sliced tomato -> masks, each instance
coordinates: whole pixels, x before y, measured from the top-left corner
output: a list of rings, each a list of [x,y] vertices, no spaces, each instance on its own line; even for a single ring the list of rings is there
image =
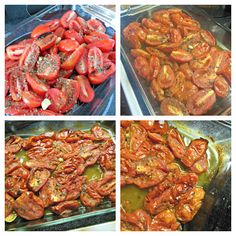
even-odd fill
[[[208,89],[212,88],[214,84],[214,82],[217,76],[215,72],[210,70],[198,70],[194,72],[193,79],[194,84],[196,84],[199,88],[203,88]]]
[[[41,103],[43,99],[32,92],[28,91],[25,91],[21,93],[22,97],[23,100],[26,105],[30,108],[35,108],[41,106]]]
[[[61,26],[60,21],[60,19],[55,19],[53,20],[52,20],[44,24],[45,25],[49,27],[51,31],[54,31],[58,29],[58,27],[60,27]]]
[[[94,47],[90,49],[89,48],[88,57],[88,73],[91,73],[95,71],[101,69],[99,68],[103,68],[103,56],[102,52],[99,48],[95,47]]]
[[[202,38],[204,39],[206,43],[207,43],[211,46],[215,46],[216,45],[216,41],[214,37],[209,31],[203,30],[202,29],[201,34]]]
[[[76,19],[76,20],[80,25],[82,29],[84,34],[88,34],[89,32],[89,31],[86,20],[85,20],[81,17],[78,16]]]
[[[102,40],[92,43],[91,43],[87,45],[88,49],[95,47],[99,48],[102,52],[107,52],[112,51],[115,43],[116,42],[112,39],[104,39],[106,40]]]
[[[79,96],[80,90],[79,92],[80,88],[78,84],[78,81],[69,79],[61,78],[60,77],[56,85],[56,87],[57,87],[65,94],[66,98],[66,102],[65,106],[61,109],[62,114],[63,113],[67,112],[73,108],[73,107],[77,102]]]
[[[205,43],[207,42],[203,42],[198,44],[197,44],[192,51],[192,56],[193,54],[194,58],[198,59],[206,57],[206,56],[209,52],[210,51],[210,47],[209,44]]]
[[[5,73],[5,95],[6,97],[9,91],[10,86],[9,83],[9,77],[7,73]]]
[[[89,35],[85,35],[84,38],[84,39],[87,44],[97,42],[97,41],[109,39],[109,36],[107,34],[95,31],[91,32]]]
[[[96,31],[104,33],[106,32],[106,29],[102,23],[102,22],[96,19],[91,19],[87,21],[87,25],[90,31]]]
[[[79,96],[79,100],[82,102],[87,103],[91,102],[94,98],[95,94],[93,88],[92,88],[88,79],[88,78],[82,75],[78,76],[76,76],[75,79],[76,80],[78,81],[80,89]]]
[[[170,58],[175,61],[181,63],[185,63],[191,61],[193,58],[191,54],[190,52],[189,54],[189,52],[182,49],[177,49],[179,50],[172,51],[170,55]]]
[[[7,47],[6,50],[7,56],[10,58],[8,59],[15,60],[19,60],[19,59],[21,56],[26,46],[25,45],[21,45],[17,44],[16,45],[12,45]]]
[[[75,69],[79,75],[84,75],[88,73],[88,49],[85,47],[82,55],[80,59],[76,65]]]
[[[73,71],[74,70],[62,70],[62,68],[59,72],[59,77],[66,78],[68,78],[72,75]]]
[[[85,45],[82,44],[62,63],[61,68],[67,70],[73,69],[80,59],[82,57]]]
[[[188,80],[192,80],[193,72],[188,63],[183,63],[185,64],[181,64],[179,68],[179,70],[183,73],[184,73],[186,79]]]
[[[51,47],[49,51],[50,54],[58,54],[58,49],[57,45],[55,45]]]
[[[66,32],[65,30],[64,37],[67,39],[72,39],[77,41],[81,44],[84,43],[84,39],[82,34],[79,33],[74,30],[67,30]]]
[[[25,45],[25,46],[29,44],[32,44],[34,41],[34,39],[30,39],[32,38],[28,39],[25,39],[19,42],[18,45]]]
[[[49,86],[37,77],[38,76],[32,73],[28,73],[28,71],[25,76],[26,76],[26,79],[33,91],[39,95],[46,95],[44,94],[48,91],[49,87]]]
[[[55,79],[58,76],[60,68],[60,57],[56,54],[47,54],[45,57],[41,57],[38,62],[37,65],[37,74],[39,78],[51,81]]]
[[[174,98],[165,98],[161,103],[161,108],[160,106],[161,112],[165,115],[174,115],[179,116],[188,115],[188,112],[184,104],[182,103],[178,100]]]
[[[77,32],[82,35],[83,35],[83,30],[80,24],[75,20],[71,20],[69,23],[69,30],[73,30]]]
[[[62,27],[58,27],[54,32],[54,34],[58,37],[62,39],[64,36],[64,34],[66,30]]]
[[[57,38],[58,37],[54,34],[50,34],[48,35],[43,38],[39,38],[36,42],[36,43],[39,47],[41,51],[44,51],[54,46],[56,42]]]
[[[104,53],[103,52],[104,62],[108,60],[112,61],[115,65],[116,61],[116,52],[114,51],[110,51],[112,52]]]
[[[42,35],[46,33],[51,32],[51,30],[49,26],[45,24],[41,24],[41,25],[36,26],[33,30],[31,34],[31,38],[35,39],[36,38],[37,38]]]
[[[88,76],[90,83],[95,85],[100,84],[110,77],[115,71],[115,64],[111,62],[107,61],[106,63],[105,61],[103,68],[96,71],[88,75]]]
[[[65,105],[67,100],[65,94],[63,92],[56,88],[51,88],[47,91],[46,98],[50,100],[51,104],[48,108],[50,110],[54,112],[61,113],[62,111],[62,109]]]
[[[221,98],[227,97],[228,93],[229,95],[230,88],[227,82],[223,76],[217,76],[217,77],[214,82],[214,90],[216,94],[219,97],[223,97]]]
[[[69,27],[69,23],[71,20],[75,20],[77,17],[77,16],[76,12],[72,10],[69,10],[61,17],[60,21],[61,25],[65,28],[68,28]]]
[[[182,42],[182,38],[181,34],[179,30],[174,28],[171,28],[170,31],[170,41],[173,43],[177,43]]]
[[[79,44],[76,40],[68,39],[63,39],[65,40],[61,40],[58,45],[59,50],[63,52],[71,52],[75,50],[77,47],[78,49]]]
[[[40,52],[40,50],[38,46],[34,43],[31,45],[27,45],[19,60],[19,66],[22,67],[23,67],[29,71],[31,71],[34,67],[38,59]]]
[[[172,69],[169,65],[163,65],[158,76],[158,82],[161,88],[166,89],[172,86],[175,82],[175,77],[174,73]]]
[[[178,42],[173,43],[171,42],[166,42],[168,43],[164,43],[160,45],[157,45],[157,49],[158,49],[166,53],[170,53],[174,50],[178,50],[177,49],[180,45],[180,43]]]
[[[149,34],[146,36],[145,43],[150,46],[156,46],[166,43],[168,41],[168,37],[167,36],[163,34],[153,33],[154,34]]]
[[[200,69],[207,70],[211,65],[212,67],[213,61],[213,59],[211,55],[210,54],[206,54],[208,55],[204,58],[196,60],[191,61],[190,64],[191,69],[195,71],[196,70]]]

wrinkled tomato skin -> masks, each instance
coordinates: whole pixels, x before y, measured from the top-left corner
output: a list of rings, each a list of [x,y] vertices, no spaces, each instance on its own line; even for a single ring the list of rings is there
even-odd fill
[[[228,93],[229,95],[230,88],[227,82],[224,78],[225,77],[219,76],[218,75],[214,82],[214,90],[216,94],[219,97],[223,97],[221,98],[227,97]]]
[[[161,69],[159,74],[158,77],[158,82],[161,88],[165,89],[170,87],[174,84],[175,80],[175,76],[173,71],[171,67],[168,65],[164,65]]]
[[[137,72],[141,77],[146,78],[150,75],[150,69],[148,61],[146,58],[139,56],[137,57],[136,57],[134,62],[134,66],[137,71]]]

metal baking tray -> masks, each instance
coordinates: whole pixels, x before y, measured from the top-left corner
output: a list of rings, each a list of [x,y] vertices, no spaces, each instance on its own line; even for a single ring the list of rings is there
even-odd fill
[[[80,206],[77,211],[72,212],[71,214],[66,217],[57,216],[50,211],[45,209],[45,214],[43,218],[37,220],[29,221],[25,220],[20,217],[17,217],[16,220],[11,223],[5,223],[5,230],[10,231],[33,231],[31,230],[40,231],[46,231],[51,230],[55,231],[62,230],[69,230],[87,226],[92,225],[98,224],[115,220],[115,204],[105,199],[104,199],[100,205],[93,209],[89,209],[84,207],[85,206]],[[12,135],[16,135],[20,136],[24,138],[41,134],[48,131],[57,131],[65,128],[69,128],[73,130],[89,130],[95,123],[99,123],[101,127],[109,131],[115,143],[115,121],[5,121],[5,137]]]
[[[71,9],[77,12],[77,14],[86,20],[93,18],[99,19],[103,23],[106,28],[106,34],[108,34],[111,38],[115,32],[115,12],[101,6],[97,5],[53,5],[55,6],[50,6],[45,9],[21,22],[20,24],[15,26],[15,30],[11,32],[5,32],[5,47],[10,46],[9,45],[30,37],[31,32],[37,25],[45,23],[53,19],[60,18],[66,11]],[[109,114],[109,109],[115,112],[114,106],[115,108],[115,74],[101,84],[97,86],[93,86],[95,93],[95,98],[92,102],[87,104],[80,102],[74,106],[72,110],[67,113],[67,115],[115,115],[113,114]]]
[[[231,122],[205,121],[168,121],[169,125],[177,128],[184,138],[185,143],[189,144],[191,140],[196,139],[201,137],[209,140],[207,153],[208,157],[208,171],[198,176],[199,177],[197,185],[203,187],[205,191],[205,195],[202,206],[192,221],[182,225],[182,231],[231,231]],[[139,193],[132,193],[136,195]],[[145,197],[146,192],[144,194]]]
[[[129,82],[131,85],[143,114],[146,115],[161,115],[159,103],[151,96],[148,83],[137,74],[133,67],[132,63],[133,59],[130,54],[130,50],[125,42],[122,34],[122,30],[130,23],[134,21],[140,22],[143,18],[147,17],[151,17],[152,12],[163,9],[176,8],[180,8],[188,14],[194,19],[200,22],[202,28],[212,32],[216,39],[219,47],[230,50],[231,48],[231,32],[221,25],[217,23],[203,10],[196,6],[178,5],[164,5],[160,6],[148,5],[142,5],[140,6],[134,6],[127,9],[121,11],[121,60],[127,74]],[[231,92],[226,98],[222,99],[217,99],[216,103],[210,111],[205,115],[229,115],[231,112]],[[122,85],[122,78],[121,83]]]

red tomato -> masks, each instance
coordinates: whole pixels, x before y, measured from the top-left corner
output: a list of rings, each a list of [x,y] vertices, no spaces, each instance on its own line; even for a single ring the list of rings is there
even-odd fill
[[[23,67],[29,71],[31,71],[34,67],[38,59],[40,52],[40,50],[38,46],[34,43],[31,45],[27,45],[19,60],[19,66],[22,67]]]
[[[100,84],[110,77],[115,71],[115,64],[111,62],[107,61],[109,62],[105,62],[103,68],[91,74],[89,74],[89,77],[90,83],[95,85]]]
[[[38,39],[36,42],[36,43],[39,47],[41,51],[44,51],[54,46],[56,42],[57,38],[58,37],[54,34],[50,34],[48,35],[43,38]]]
[[[182,42],[182,38],[181,34],[179,30],[174,28],[171,28],[170,31],[170,39],[172,43],[177,43]]]
[[[140,76],[144,78],[148,78],[150,74],[150,69],[149,62],[146,58],[139,56],[137,57],[136,57],[134,62],[134,66],[137,72]]]
[[[26,39],[21,41],[17,44],[20,45],[25,45],[25,46],[29,44],[32,44],[34,41],[34,39]]]
[[[55,45],[51,47],[49,51],[50,54],[58,54],[58,49],[57,45]]]
[[[50,81],[55,79],[58,75],[60,68],[60,59],[58,55],[56,54],[50,55],[52,54],[47,54],[45,57],[41,57],[37,64],[37,74],[39,78],[48,80]]]
[[[62,38],[63,38],[65,31],[66,30],[62,27],[58,27],[55,31],[54,33],[57,37]]]
[[[25,45],[21,45],[17,44],[16,45],[12,45],[7,47],[6,50],[7,56],[10,58],[8,59],[15,60],[19,60],[19,59],[21,56],[26,46]]]
[[[166,53],[170,53],[174,50],[178,50],[177,49],[180,45],[180,43],[179,42],[175,43],[171,43],[167,42],[169,43],[164,43],[160,45],[157,45],[157,48],[162,51]]]
[[[78,81],[80,89],[79,96],[79,100],[82,102],[87,103],[91,102],[94,98],[95,94],[93,88],[92,88],[88,79],[88,78],[82,75],[81,76],[77,76],[74,78]]]
[[[63,52],[71,52],[75,50],[77,47],[78,49],[79,43],[75,40],[69,39],[65,39],[61,41],[60,41],[58,45],[59,50]]]
[[[70,10],[68,11],[61,17],[60,21],[61,25],[65,28],[68,28],[69,27],[69,23],[71,20],[75,20],[77,17],[76,11],[75,13],[73,10]]]
[[[152,46],[156,46],[166,43],[168,41],[168,37],[167,36],[163,34],[153,33],[154,34],[149,34],[146,36],[145,43],[148,45]]]
[[[23,100],[26,105],[30,108],[35,108],[41,106],[42,98],[38,96],[32,92],[29,91],[25,91],[21,93],[22,97]]]
[[[214,104],[216,101],[216,95],[213,89],[203,89],[198,92],[189,99],[187,103],[187,108],[190,114],[196,115],[200,115],[204,114],[211,109]]]
[[[158,82],[161,88],[165,89],[171,87],[175,82],[175,77],[174,73],[172,69],[169,65],[166,65],[162,66],[162,67],[158,76]]]
[[[10,89],[9,84],[9,78],[7,73],[5,73],[5,95],[6,97],[9,91],[9,87]]]
[[[104,53],[103,52],[104,62],[108,60],[112,61],[115,65],[116,61],[116,52],[114,51],[110,51],[112,52]]]
[[[139,56],[143,57],[147,59],[150,59],[151,55],[152,54],[150,54],[146,51],[142,49],[131,49],[130,52],[133,57],[138,57]]]
[[[209,52],[210,51],[210,47],[207,43],[203,42],[198,44],[197,44],[192,51],[192,56],[193,54],[194,58],[198,59],[206,57],[206,56]]]
[[[209,88],[209,89],[213,87],[214,82],[217,76],[215,72],[213,71],[207,70],[196,70],[194,73],[193,78],[193,82],[200,88]]]
[[[96,47],[92,47],[94,48],[89,49],[88,56],[88,73],[91,73],[101,68],[103,68],[103,55],[100,49]]]
[[[192,80],[193,72],[190,67],[188,63],[183,63],[185,64],[181,64],[179,68],[182,73],[184,73],[186,79],[191,80]]]
[[[31,73],[28,73],[27,71],[26,75],[26,79],[33,91],[39,95],[46,95],[44,94],[48,91],[49,87],[48,85],[41,80],[39,79],[38,78],[35,74]]]
[[[191,61],[193,59],[192,55],[188,52],[184,50],[180,49],[174,51],[172,51],[170,57],[173,60],[180,63],[185,63]]]
[[[58,26],[59,28],[61,24],[60,23],[60,19],[55,19],[53,20],[52,20],[44,24],[45,25],[49,27],[51,31],[54,31],[58,29]]]
[[[151,56],[149,64],[151,73],[150,74],[150,80],[156,79],[160,71],[161,67],[159,59],[157,56]]]
[[[73,30],[77,32],[81,35],[83,34],[83,30],[80,24],[75,20],[71,20],[69,23],[69,30]]]
[[[77,41],[81,44],[84,43],[84,39],[83,36],[74,30],[67,30],[66,32],[65,30],[64,37],[67,39],[72,39]]]
[[[65,105],[67,100],[65,94],[63,92],[56,88],[51,88],[47,91],[46,98],[48,98],[50,100],[51,104],[48,108],[50,110],[54,112],[62,113],[62,109]]]
[[[213,61],[213,59],[210,54],[206,54],[208,55],[204,58],[196,60],[194,60],[190,62],[190,66],[192,70],[196,70],[201,69],[206,70],[212,65]]]
[[[84,38],[84,39],[87,44],[92,43],[94,43],[98,41],[103,40],[109,39],[109,36],[107,34],[95,31],[91,32],[89,35],[85,35]]]
[[[102,23],[103,22],[98,21],[100,20],[95,19],[91,19],[87,21],[87,25],[90,31],[96,31],[104,33],[106,32],[106,29]]]
[[[223,97],[221,98],[227,97],[227,96],[229,93],[230,88],[227,82],[224,78],[223,76],[217,76],[217,77],[214,82],[214,88],[215,92],[218,97]]]
[[[61,68],[67,70],[73,69],[80,59],[82,57],[84,49],[84,45],[80,45],[66,60],[62,63]]]
[[[102,52],[107,52],[112,51],[115,44],[115,41],[112,39],[104,39],[106,40],[102,40],[92,43],[91,43],[87,45],[88,49],[95,47],[99,48]]]
[[[62,68],[59,72],[59,76],[57,77],[68,78],[72,75],[73,71],[74,70],[62,70]]]
[[[76,65],[75,70],[76,70],[78,74],[83,75],[87,74],[88,72],[88,49],[85,47],[82,55],[80,59]]]
[[[37,38],[42,35],[46,33],[51,32],[51,29],[49,28],[50,27],[44,24],[40,25],[39,25],[34,28],[31,34],[31,38],[35,39],[36,38]]]
[[[76,20],[80,25],[82,29],[84,34],[88,34],[89,32],[88,25],[87,27],[87,22],[82,18],[78,16],[76,19]]]
[[[201,34],[202,38],[204,39],[206,43],[207,43],[211,46],[215,46],[216,45],[216,41],[214,37],[209,31],[203,30],[202,29]]]
[[[188,115],[188,112],[186,108],[183,103],[182,103],[176,99],[172,98],[165,98],[161,103],[161,108],[160,106],[161,112],[165,115],[174,115],[179,116]]]

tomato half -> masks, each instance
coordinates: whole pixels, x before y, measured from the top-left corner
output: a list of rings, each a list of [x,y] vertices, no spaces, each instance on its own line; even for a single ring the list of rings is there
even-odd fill
[[[69,30],[73,30],[79,33],[79,34],[83,34],[83,30],[80,24],[75,20],[71,20],[69,23]]]
[[[160,108],[162,113],[165,115],[174,115],[179,116],[188,115],[188,112],[186,108],[183,103],[182,103],[176,99],[172,98],[165,98],[161,103],[161,104]]]
[[[86,20],[81,17],[78,16],[76,19],[76,20],[80,25],[82,29],[84,34],[88,34],[89,32],[89,31]]]
[[[95,31],[91,32],[89,35],[85,35],[84,38],[84,39],[87,44],[92,43],[94,43],[98,41],[103,40],[109,39],[109,35],[107,35],[107,34]]]
[[[58,89],[56,88],[51,88],[47,91],[46,98],[48,98],[50,100],[51,104],[48,108],[48,109],[54,111],[52,112],[56,112],[61,113],[62,112],[62,108],[65,106],[66,102],[66,97],[64,93]]]
[[[194,58],[198,59],[206,57],[206,56],[209,52],[210,51],[210,47],[206,42],[202,42],[202,43],[197,44],[192,51],[192,54]]]
[[[83,53],[81,57],[76,65],[75,69],[79,75],[84,75],[88,73],[88,50],[85,46]]]
[[[150,74],[150,70],[149,61],[144,57],[139,56],[135,58],[134,62],[134,66],[137,72],[140,76],[144,78],[148,78]]]
[[[157,78],[159,84],[161,88],[165,89],[171,87],[175,82],[175,77],[174,73],[172,69],[169,65],[163,65],[158,76],[158,80]]]
[[[79,45],[79,44],[76,40],[68,39],[63,39],[65,40],[61,40],[58,45],[59,50],[63,52],[71,52],[75,50]]]
[[[79,33],[74,30],[67,30],[66,32],[65,30],[64,37],[67,39],[72,39],[77,41],[81,44],[84,43],[84,39],[82,34]]]
[[[191,61],[193,59],[192,55],[188,52],[184,50],[180,49],[174,51],[172,51],[170,57],[173,60],[180,63],[185,63]]]
[[[55,19],[53,20],[52,20],[44,24],[45,25],[49,27],[51,31],[54,31],[58,29],[58,26],[59,28],[61,24],[60,23],[60,19]]]
[[[211,46],[215,46],[216,45],[216,41],[214,37],[209,31],[203,30],[202,29],[201,34],[202,38],[204,39],[206,43],[207,43]]]
[[[55,45],[57,38],[58,37],[54,34],[50,34],[48,35],[43,38],[38,39],[36,42],[36,43],[39,47],[41,51],[44,51],[50,48]]]
[[[37,38],[42,35],[46,33],[51,32],[51,30],[48,25],[44,24],[40,25],[39,25],[34,28],[31,34],[31,38],[35,39],[36,38]]]
[[[56,54],[48,54],[44,57],[41,57],[38,62],[37,65],[37,74],[39,78],[48,80],[50,81],[55,79],[58,75],[60,68],[60,57]]]
[[[26,105],[30,108],[35,108],[41,106],[42,98],[38,96],[32,92],[29,91],[25,91],[21,93],[22,97],[23,100]]]
[[[194,84],[195,84],[200,88],[212,88],[215,80],[217,76],[215,72],[214,71],[206,70],[208,71],[202,70],[198,70],[194,72],[193,79]]]
[[[106,32],[106,29],[102,23],[103,22],[98,21],[100,20],[95,19],[91,19],[87,21],[87,25],[90,31],[96,31],[104,33]]]
[[[61,25],[65,28],[68,28],[69,27],[69,23],[71,20],[75,20],[77,17],[76,11],[75,13],[73,10],[70,10],[65,13],[64,14],[61,18],[60,21]]]
[[[106,40],[102,40],[92,43],[91,43],[87,45],[88,49],[95,47],[99,48],[102,52],[107,52],[112,51],[115,44],[115,41],[112,39],[104,39]]]
[[[94,47],[90,49],[89,48],[88,57],[88,73],[91,73],[98,69],[103,68],[103,56],[102,52],[99,48],[95,47]]]
[[[214,82],[214,90],[216,94],[219,97],[223,97],[221,98],[227,97],[227,96],[229,93],[230,88],[227,82],[224,78],[223,76],[217,76],[217,77]]]
[[[66,30],[62,27],[58,27],[54,32],[55,35],[60,38],[63,38],[65,31]]]
[[[49,87],[49,86],[37,77],[38,76],[32,73],[28,73],[27,71],[26,75],[26,79],[33,91],[39,95],[43,95],[42,96],[48,91]]]
[[[19,60],[19,59],[21,56],[26,46],[25,45],[21,45],[17,44],[16,45],[12,45],[7,47],[6,50],[7,56],[10,58],[8,59],[15,60]]]
[[[87,103],[91,102],[94,98],[95,94],[93,88],[92,88],[88,79],[88,78],[82,75],[80,76],[76,76],[75,79],[76,80],[78,81],[80,89],[79,92],[79,100],[82,102]]]

